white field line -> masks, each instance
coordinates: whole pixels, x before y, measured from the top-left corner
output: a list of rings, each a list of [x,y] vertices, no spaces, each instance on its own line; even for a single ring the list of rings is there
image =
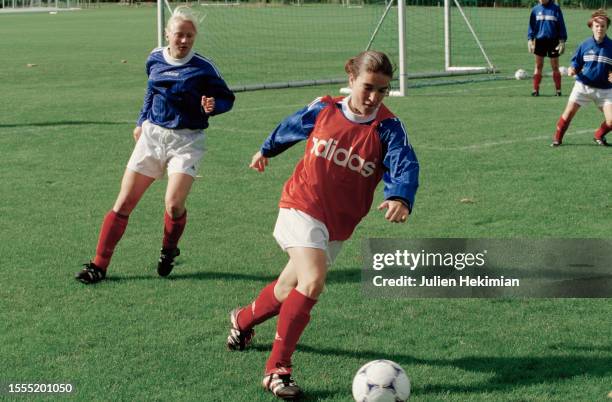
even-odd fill
[[[424,145],[419,145],[414,148],[418,149],[423,149],[443,151],[463,151],[478,150],[498,146],[538,141],[543,141],[548,140],[552,141],[554,130],[551,130],[551,133],[547,135],[541,135],[524,138],[525,137],[512,139],[468,145],[454,147],[450,146],[441,147]],[[564,137],[581,135],[587,133],[593,133],[595,129],[571,131],[565,133]]]

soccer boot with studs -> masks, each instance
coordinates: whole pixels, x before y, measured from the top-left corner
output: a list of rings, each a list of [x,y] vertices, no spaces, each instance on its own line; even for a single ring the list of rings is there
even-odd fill
[[[290,374],[278,374],[274,373],[264,376],[262,383],[264,389],[270,392],[278,398],[285,400],[293,400],[298,399],[304,394]]]
[[[160,276],[165,277],[170,274],[174,267],[174,259],[180,255],[180,248],[168,249],[162,248],[161,250],[157,268],[157,272]]]
[[[231,324],[229,334],[227,340],[227,346],[229,350],[237,350],[241,351],[245,349],[251,342],[255,334],[254,329],[246,330],[242,330],[239,328],[237,319],[238,315],[242,309],[240,308],[236,308],[230,312],[230,322]]]
[[[91,284],[99,282],[104,279],[106,275],[106,271],[101,268],[97,266],[92,262],[88,262],[90,263],[83,264],[83,269],[75,274],[75,279],[85,284]]]
[[[593,138],[593,140],[597,145],[602,146],[610,146],[610,144],[606,141],[605,137],[600,137],[602,138]]]

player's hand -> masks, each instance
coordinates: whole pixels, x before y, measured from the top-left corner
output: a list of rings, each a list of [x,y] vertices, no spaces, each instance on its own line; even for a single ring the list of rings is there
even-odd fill
[[[205,113],[210,114],[214,111],[215,107],[215,99],[214,97],[210,97],[202,96],[201,101],[201,105],[205,112]]]
[[[612,83],[612,72],[609,72],[608,75],[608,81]]]
[[[142,127],[138,126],[133,130],[133,137],[136,143],[138,141],[141,135],[142,131]]]
[[[527,43],[529,53],[534,53],[535,49],[535,39],[529,39]]]
[[[386,209],[385,218],[389,221],[395,223],[405,223],[409,215],[409,210],[407,206],[403,202],[395,200],[386,200],[380,204],[377,209],[382,210]]]
[[[264,172],[266,166],[268,166],[268,158],[267,158],[262,155],[261,151],[258,151],[257,153],[253,155],[252,160],[249,166],[250,168],[258,171],[259,172]]]
[[[576,74],[577,73],[575,68],[570,66],[569,68],[568,66],[568,76],[575,76]]]
[[[559,41],[558,47],[557,45],[555,49],[557,52],[558,50],[559,55],[562,55],[564,53],[565,49],[565,41]]]

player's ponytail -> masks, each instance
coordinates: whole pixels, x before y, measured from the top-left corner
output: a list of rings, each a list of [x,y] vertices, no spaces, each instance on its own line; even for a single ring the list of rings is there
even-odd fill
[[[610,19],[607,15],[606,11],[603,9],[599,9],[592,13],[592,14],[590,19],[588,20],[587,25],[589,28],[593,28],[592,27],[593,22],[596,22],[602,25],[606,24],[606,28],[610,26]]]
[[[361,72],[380,73],[392,78],[393,76],[394,68],[387,55],[381,52],[372,50],[368,50],[360,53],[348,60],[345,65],[345,69],[346,73],[355,77],[359,76]]]

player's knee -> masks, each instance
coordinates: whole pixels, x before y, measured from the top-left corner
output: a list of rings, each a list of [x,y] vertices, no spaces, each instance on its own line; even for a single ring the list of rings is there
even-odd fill
[[[185,211],[185,207],[183,203],[177,202],[173,200],[166,200],[166,204],[165,205],[166,209],[166,213],[174,219],[179,218],[183,215]]]
[[[278,301],[282,303],[288,296],[292,289],[294,289],[295,285],[295,284],[284,281],[281,279],[279,279],[276,284],[274,288],[274,294]]]
[[[319,295],[323,292],[325,285],[325,275],[316,276],[305,281],[298,283],[298,289],[301,293],[310,298],[314,299],[318,299]]]
[[[112,210],[120,215],[129,216],[138,203],[138,199],[127,197],[129,198],[121,199],[117,200]]]

